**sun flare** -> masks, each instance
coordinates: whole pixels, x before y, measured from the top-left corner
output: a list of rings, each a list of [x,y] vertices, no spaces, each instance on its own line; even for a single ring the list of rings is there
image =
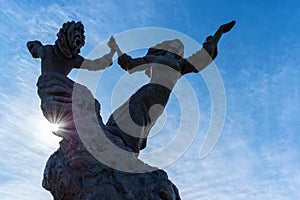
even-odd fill
[[[56,136],[53,132],[57,131],[61,128],[61,124],[52,124],[47,120],[44,118],[39,118],[39,119],[35,121],[38,121],[38,123],[35,123],[36,125],[37,130],[36,130],[38,138],[40,139],[42,143],[47,144],[51,146],[56,147],[61,138]]]
[[[49,123],[49,129],[51,132],[55,132],[59,130],[60,129],[60,125],[58,124],[53,124]]]

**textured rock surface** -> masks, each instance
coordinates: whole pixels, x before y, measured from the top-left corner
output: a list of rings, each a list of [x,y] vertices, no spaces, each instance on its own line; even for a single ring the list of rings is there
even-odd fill
[[[116,136],[110,134],[106,131],[101,135],[101,127],[105,130],[100,114],[100,104],[93,97],[88,89],[59,74],[52,73],[41,76],[37,84],[38,88],[38,93],[41,99],[41,106],[43,113],[48,120],[54,122],[64,122],[65,126],[56,134],[63,138],[58,149],[49,159],[45,168],[43,182],[43,186],[46,190],[50,191],[54,198],[60,200],[64,199],[68,200],[81,199],[134,199],[173,200],[180,199],[177,188],[168,178],[167,174],[162,170],[150,166],[140,161],[128,146],[124,145],[121,139]],[[108,166],[99,161],[103,159],[103,155],[109,160],[105,162]],[[129,168],[144,173],[129,173]],[[84,140],[95,141],[87,144],[82,142],[82,137]],[[74,87],[79,92],[79,96],[74,95]],[[100,159],[93,156],[101,151]],[[110,140],[98,139],[98,136],[103,136]],[[81,131],[80,136],[76,131]],[[91,155],[91,149],[95,150]],[[117,150],[122,148],[122,152]],[[121,153],[126,150],[126,154]],[[120,168],[125,170],[116,170]]]
[[[47,190],[49,190],[55,199],[67,199],[71,200],[76,199],[117,199],[115,200],[126,199],[143,200],[150,199],[157,200],[162,199],[167,200],[176,199],[180,199],[176,186],[169,181],[167,175],[164,171],[160,170],[144,173],[131,173],[121,172],[111,168],[101,163],[88,153],[82,144],[78,144],[73,146],[65,140],[60,141],[60,148],[49,158],[44,172],[43,187]]]

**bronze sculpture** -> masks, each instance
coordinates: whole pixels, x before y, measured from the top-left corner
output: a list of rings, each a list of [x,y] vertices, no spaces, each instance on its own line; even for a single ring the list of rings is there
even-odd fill
[[[66,77],[73,68],[79,68],[91,70],[102,70],[112,65],[112,58],[116,51],[119,57],[118,62],[122,69],[131,73],[143,70],[150,78],[150,82],[142,87],[112,114],[106,124],[103,123],[100,113],[100,103],[94,98],[92,103],[95,108],[97,119],[96,123],[103,131],[106,136],[118,147],[137,156],[140,150],[146,147],[146,143],[149,132],[164,109],[169,99],[170,94],[178,79],[184,75],[192,72],[197,73],[210,64],[217,57],[217,45],[222,34],[228,32],[235,25],[234,21],[221,26],[214,36],[207,37],[201,49],[188,58],[183,58],[184,46],[180,40],[165,41],[149,49],[146,56],[139,58],[132,58],[121,51],[112,36],[109,42],[110,52],[101,58],[94,60],[86,59],[79,55],[81,47],[83,47],[85,38],[83,25],[79,22],[72,21],[64,24],[57,35],[58,37],[54,45],[43,45],[38,41],[27,42],[27,47],[34,58],[41,58],[41,75],[37,83],[39,96],[41,100],[41,108],[45,117],[52,123],[58,123],[63,122],[64,126],[54,134],[64,138],[60,143],[60,148],[49,158],[44,172],[43,187],[51,192],[55,199],[146,199],[180,199],[176,186],[170,182],[164,171],[156,169],[148,173],[131,174],[119,171],[96,160],[87,150],[79,138],[73,116],[72,99],[74,86],[78,84]],[[115,158],[119,162],[126,162],[121,158]],[[89,92],[84,86],[80,86],[85,91]],[[83,134],[91,134],[87,132]]]

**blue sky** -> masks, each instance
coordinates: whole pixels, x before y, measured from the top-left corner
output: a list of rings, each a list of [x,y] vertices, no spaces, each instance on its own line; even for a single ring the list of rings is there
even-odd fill
[[[214,62],[222,77],[226,93],[226,118],[221,137],[212,152],[204,159],[199,159],[199,150],[209,125],[211,105],[209,93],[204,81],[196,75],[190,75],[186,77],[197,96],[201,114],[198,131],[191,145],[181,157],[165,169],[171,180],[178,186],[182,199],[220,199],[225,200],[240,199],[260,200],[267,199],[292,200],[300,198],[300,134],[300,117],[299,96],[300,74],[299,65],[300,39],[300,3],[296,1],[174,1],[131,1],[127,4],[123,1],[76,1],[72,3],[65,1],[0,1],[1,12],[0,37],[1,50],[0,87],[0,199],[51,199],[50,194],[41,187],[43,170],[48,157],[57,149],[59,138],[51,134],[39,108],[40,101],[37,95],[35,85],[40,73],[40,61],[32,59],[26,47],[26,41],[37,39],[46,44],[52,44],[62,23],[69,20],[81,20],[85,26],[86,34],[86,43],[80,55],[87,56],[94,47],[114,34],[140,27],[161,27],[181,32],[201,43],[206,36],[213,33],[219,25],[234,19],[238,22],[233,30],[220,41],[218,58]],[[167,108],[166,128],[150,138],[148,150],[154,150],[172,140],[174,130],[178,121],[178,102],[173,95]],[[96,98],[101,102],[103,118],[106,120],[111,111],[112,87],[124,73],[115,64],[103,78],[107,83],[100,85],[96,93]],[[75,71],[69,76],[74,79],[77,75]],[[135,52],[137,56],[141,56],[140,52]]]

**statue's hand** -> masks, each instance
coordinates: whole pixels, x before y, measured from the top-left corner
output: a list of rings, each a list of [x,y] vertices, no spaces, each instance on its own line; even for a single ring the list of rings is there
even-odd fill
[[[114,37],[112,35],[108,43],[107,44],[110,48],[111,50],[115,51],[116,47],[116,45],[117,45]]]
[[[224,33],[228,32],[232,29],[236,22],[235,20],[234,20],[230,22],[222,25],[218,28],[222,30],[222,33]]]
[[[124,55],[123,54],[123,53],[120,49],[117,43],[116,42],[115,38],[112,36],[111,37],[108,43],[106,44],[111,48],[111,52],[115,53],[116,52],[118,56]]]
[[[214,40],[215,44],[219,44],[218,43],[222,35],[223,34],[228,32],[232,29],[236,22],[236,20],[235,22],[234,20],[230,22],[225,24],[221,25],[215,33],[213,37],[214,37]]]

